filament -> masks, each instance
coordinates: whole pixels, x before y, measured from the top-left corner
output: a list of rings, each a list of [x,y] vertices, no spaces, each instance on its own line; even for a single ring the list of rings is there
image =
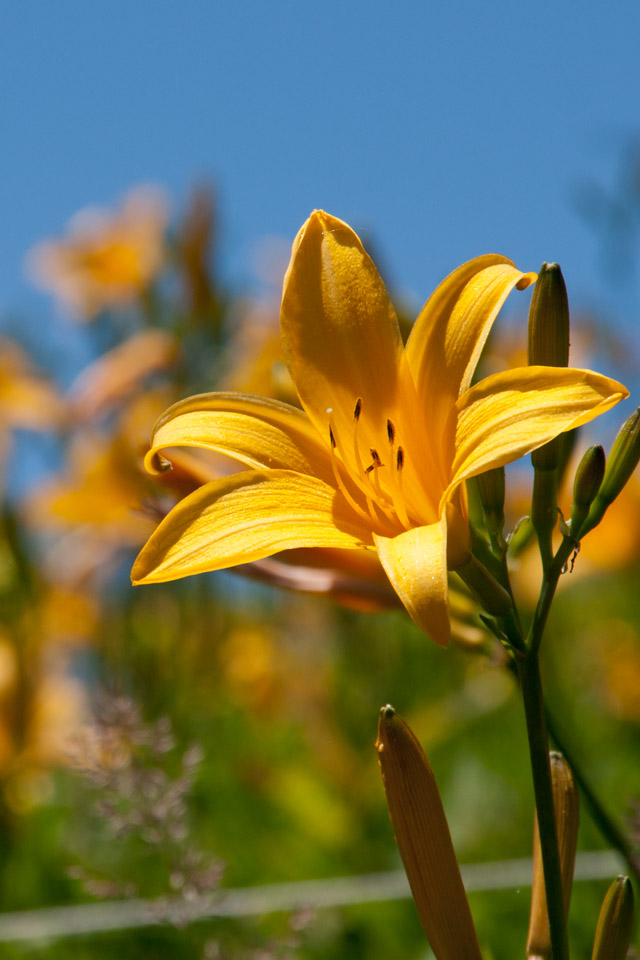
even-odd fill
[[[404,449],[399,445],[395,451],[395,430],[391,421],[387,420],[387,430],[390,447],[390,463],[389,472],[391,481],[390,485],[393,504],[399,519],[405,529],[409,529],[411,525],[409,519],[404,499],[402,488],[402,474],[404,463]]]
[[[340,475],[339,467],[335,453],[336,443],[331,424],[329,427],[330,443],[330,458],[333,475],[337,486],[339,490],[350,505],[358,515],[368,523],[370,523],[371,519],[370,515],[361,507],[349,491],[344,481]]]
[[[373,476],[373,483],[376,493],[382,499],[386,498],[381,488],[379,474],[379,468],[385,465],[381,463],[378,451],[371,447],[370,452],[372,459],[372,464],[367,468],[366,472],[369,477]]]
[[[367,524],[388,529],[393,519],[387,515],[384,506],[376,503],[372,498],[359,476],[351,477],[356,483],[365,498],[368,512],[358,503],[348,489],[340,471],[340,463],[336,454],[337,445],[332,423],[330,419],[329,429],[331,464],[333,474],[337,487],[349,504],[360,517],[365,520]],[[358,400],[354,415],[354,420],[356,425],[361,411],[362,401]],[[362,469],[362,460],[358,457],[362,475],[368,478],[368,472]],[[331,414],[332,410],[328,408],[327,413]],[[380,465],[379,457],[377,457],[378,466]],[[371,470],[375,469],[372,464]]]

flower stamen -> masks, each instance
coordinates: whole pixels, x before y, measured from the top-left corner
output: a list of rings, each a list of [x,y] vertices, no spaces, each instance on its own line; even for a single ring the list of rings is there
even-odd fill
[[[371,521],[371,517],[358,503],[349,491],[344,481],[340,475],[339,465],[335,454],[336,442],[331,423],[329,426],[330,448],[330,461],[334,479],[339,490],[352,508],[358,515],[368,523]]]
[[[353,420],[353,431],[352,440],[354,456],[359,476],[366,472],[362,461],[359,449],[357,435],[358,430],[357,430],[362,408],[362,398],[358,398],[355,405]]]
[[[354,445],[361,474],[352,475],[336,454],[337,446],[332,418],[333,408],[326,408],[329,418],[330,457],[333,475],[336,485],[349,504],[359,516],[369,524],[373,523],[381,529],[392,527],[395,518],[390,516],[384,506],[374,501],[367,489],[368,471],[364,470],[357,446],[355,431],[362,407],[362,402],[360,398],[356,404],[354,415]],[[358,503],[347,487],[340,469],[341,465],[353,481],[366,500],[367,511]],[[362,477],[366,478],[363,482]]]
[[[370,471],[365,468],[361,457],[358,442],[358,425],[362,410],[362,397],[357,399],[354,410],[352,443],[356,467],[356,480],[365,497],[368,510],[372,517],[377,519],[377,515],[375,511],[374,504],[366,483],[363,483],[361,478],[369,479]],[[378,488],[377,493],[381,493],[378,480]]]
[[[390,450],[390,462],[395,464],[395,469],[390,465],[389,469],[390,481],[391,495],[394,507],[398,517],[405,529],[409,529],[411,525],[406,507],[402,490],[402,472],[404,464],[404,451],[401,445],[395,449],[395,429],[391,420],[387,420],[387,432],[389,440]]]
[[[375,448],[371,448],[370,452],[373,462],[366,468],[365,473],[370,481],[373,475],[373,486],[376,494],[376,498],[373,502],[373,507],[383,515],[383,519],[395,524],[396,518],[394,505],[380,485],[379,469],[385,465],[381,462],[378,452]]]
[[[373,485],[377,495],[382,500],[386,499],[385,495],[380,485],[379,472],[379,468],[384,466],[381,461],[377,449],[371,448],[370,452],[372,459],[372,464],[366,468],[366,473],[370,478],[373,473]]]

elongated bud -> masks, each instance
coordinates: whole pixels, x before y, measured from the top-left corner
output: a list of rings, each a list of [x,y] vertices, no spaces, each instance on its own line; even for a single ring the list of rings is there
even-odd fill
[[[629,878],[625,876],[619,876],[611,885],[605,896],[599,916],[592,955],[592,960],[625,960],[630,943],[633,923],[634,897],[632,888]]]
[[[563,367],[568,366],[569,352],[569,309],[567,292],[562,272],[558,264],[545,262],[541,266],[533,292],[529,314],[528,333],[528,364]]]
[[[603,482],[598,495],[605,499],[608,505],[612,503],[623,489],[640,460],[640,407],[627,420],[616,437],[609,456]]]
[[[392,825],[421,923],[437,960],[482,960],[475,930],[442,803],[433,772],[419,743],[410,728],[390,705],[381,709],[376,746]]]
[[[487,531],[492,539],[501,535],[504,527],[505,477],[504,467],[498,467],[476,477],[479,494],[482,503]]]
[[[562,755],[551,751],[550,758],[555,816],[558,838],[565,918],[568,914],[572,889],[579,821],[579,800],[578,791],[569,767]],[[527,957],[531,960],[547,960],[552,957],[546,895],[537,817],[534,824],[533,875],[530,921],[527,945]]]
[[[571,528],[572,536],[578,537],[580,529],[599,490],[604,476],[606,460],[603,447],[599,445],[593,445],[586,451],[577,469],[574,481],[572,510],[571,517]]]
[[[600,488],[604,476],[606,460],[604,449],[599,445],[593,445],[586,451],[577,469],[574,482],[573,497],[574,504],[580,507],[590,507]]]
[[[607,509],[618,496],[626,484],[640,461],[640,407],[628,419],[622,427],[615,440],[608,458],[603,480],[583,528],[582,535],[599,523]]]
[[[559,265],[555,263],[542,263],[533,293],[529,312],[528,331],[528,364],[561,367],[568,367],[569,353],[569,310],[567,292],[563,276]],[[543,470],[552,470],[558,466],[561,455],[562,442],[559,437],[532,453],[532,463],[535,468]]]

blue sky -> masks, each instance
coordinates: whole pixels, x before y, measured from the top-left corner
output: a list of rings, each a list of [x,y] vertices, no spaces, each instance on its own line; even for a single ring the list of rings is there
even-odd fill
[[[640,3],[612,0],[605,9],[591,0],[536,4],[456,2],[255,0],[114,1],[109,3],[25,1],[4,6],[0,39],[2,149],[0,153],[0,312],[30,311],[47,322],[52,309],[48,299],[29,290],[22,267],[25,251],[41,238],[60,233],[74,211],[89,204],[113,204],[134,184],[151,181],[166,186],[179,210],[193,184],[205,179],[218,185],[223,221],[224,261],[227,274],[238,284],[247,279],[256,242],[265,234],[291,238],[313,207],[323,207],[375,239],[375,249],[394,288],[407,293],[419,304],[443,275],[469,257],[492,250],[512,257],[522,269],[536,269],[542,260],[559,260],[566,274],[572,304],[600,305],[632,324],[637,318],[637,278],[603,275],[600,241],[577,209],[577,197],[590,182],[614,190],[622,152],[640,132]]]

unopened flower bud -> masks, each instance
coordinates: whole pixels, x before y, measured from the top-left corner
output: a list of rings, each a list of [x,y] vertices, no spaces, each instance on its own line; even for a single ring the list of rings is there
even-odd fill
[[[590,508],[600,488],[604,476],[606,460],[603,447],[599,445],[593,445],[586,451],[577,469],[574,481],[572,510],[571,517],[571,530],[573,537],[579,537],[580,528],[587,516]]]
[[[569,310],[567,292],[563,276],[559,265],[555,263],[542,263],[533,293],[529,312],[528,331],[528,364],[559,367],[568,367],[569,351]],[[562,448],[562,439],[557,438],[532,453],[532,461],[534,468],[542,470],[554,470],[559,464]],[[556,511],[554,502],[552,510]]]
[[[619,876],[611,885],[605,896],[599,916],[592,955],[592,960],[625,960],[630,943],[633,923],[634,897],[629,877]]]
[[[570,768],[560,753],[551,752],[550,759],[555,817],[559,849],[565,918],[568,913],[572,887],[577,843],[579,815],[579,796]],[[534,829],[533,874],[530,921],[527,945],[527,957],[531,960],[545,960],[552,957],[547,905],[539,832],[536,817]]]
[[[576,472],[574,483],[573,498],[574,504],[583,507],[589,507],[593,501],[600,488],[604,476],[606,459],[603,447],[599,445],[593,445],[585,452]]]
[[[607,461],[602,483],[590,509],[588,517],[583,527],[582,535],[599,523],[607,509],[615,500],[626,484],[640,461],[640,407],[628,419],[620,430],[615,440]]]
[[[442,803],[433,772],[419,742],[405,721],[397,715],[390,705],[381,709],[376,746],[392,825],[421,923],[437,960],[482,960],[474,926]]]
[[[619,432],[610,452],[604,479],[599,494],[606,499],[608,503],[612,503],[624,487],[640,460],[640,407],[628,419]]]
[[[529,314],[528,333],[528,365],[568,367],[569,349],[569,310],[567,292],[563,276],[559,265],[555,263],[543,263],[533,292]]]

